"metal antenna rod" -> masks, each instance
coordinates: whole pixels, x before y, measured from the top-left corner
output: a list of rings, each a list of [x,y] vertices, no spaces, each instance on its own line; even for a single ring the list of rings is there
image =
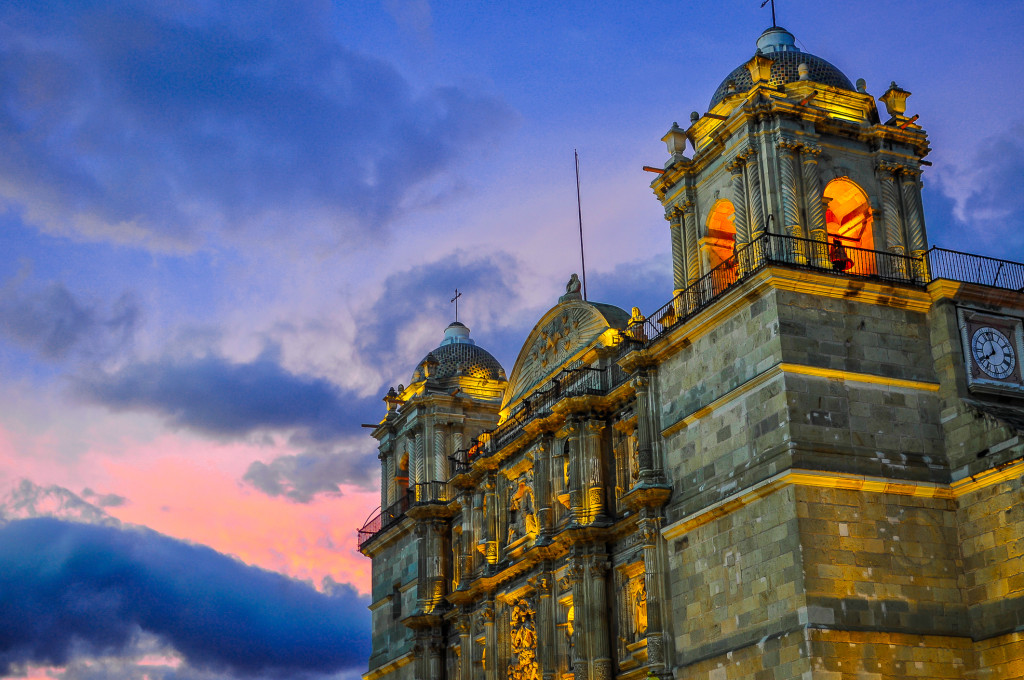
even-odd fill
[[[578,150],[574,149],[576,176],[576,180],[578,211],[579,233],[580,239],[581,261],[582,277],[583,299],[587,300],[586,274],[585,267],[584,245],[583,234],[580,189],[579,164]]]

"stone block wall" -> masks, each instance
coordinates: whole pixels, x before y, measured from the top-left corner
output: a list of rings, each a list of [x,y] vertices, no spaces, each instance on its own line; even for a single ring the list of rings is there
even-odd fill
[[[961,552],[963,556],[963,589],[969,616],[971,634],[976,640],[983,641],[1024,629],[1024,490],[1021,477],[1017,477],[967,493],[959,499],[958,521]],[[1018,646],[1016,660],[1019,665],[1024,666],[1024,650]]]
[[[685,667],[684,677],[704,677],[699,669],[715,669],[719,663],[728,665],[727,658],[752,654],[760,641],[779,637],[801,628],[801,612],[805,611],[803,571],[800,559],[800,537],[794,489],[782,490],[694,529],[669,545],[669,570],[677,661]],[[722,677],[747,677],[728,670]]]
[[[961,570],[954,500],[839,489],[801,486],[796,491],[801,539],[809,623],[846,630],[877,631],[963,637],[969,633],[959,583]]]
[[[411,650],[413,638],[412,631],[401,622],[401,617],[408,616],[415,609],[417,594],[416,582],[418,540],[408,540],[408,534],[405,540],[390,541],[374,555],[372,581],[373,585],[372,624],[373,649],[380,651],[370,658],[369,666],[372,670],[402,655]],[[396,619],[394,615],[393,602],[394,588],[397,584],[401,600],[400,617]]]

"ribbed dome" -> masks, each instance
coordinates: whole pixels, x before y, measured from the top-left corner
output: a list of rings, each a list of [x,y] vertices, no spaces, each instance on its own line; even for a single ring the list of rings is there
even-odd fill
[[[437,365],[430,370],[430,378],[442,379],[461,375],[494,380],[506,380],[505,372],[501,365],[489,352],[478,346],[469,337],[469,329],[463,324],[454,321],[445,331],[445,337],[440,346],[429,353],[419,362],[411,380],[412,384],[426,379],[425,364],[429,361]]]
[[[758,50],[762,56],[773,61],[771,68],[769,82],[771,86],[778,87],[799,80],[798,66],[805,63],[809,70],[808,79],[814,82],[852,91],[855,89],[849,78],[833,65],[820,57],[801,51],[795,46],[793,35],[780,27],[772,27],[765,31],[758,41]],[[717,88],[708,107],[712,108],[730,94],[746,92],[752,87],[753,82],[749,71],[745,64],[734,69]]]

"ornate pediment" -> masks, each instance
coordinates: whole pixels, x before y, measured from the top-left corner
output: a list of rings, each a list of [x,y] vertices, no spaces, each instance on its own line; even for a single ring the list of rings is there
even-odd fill
[[[628,324],[629,316],[625,311],[613,306],[572,299],[566,300],[561,302],[546,313],[532,330],[516,361],[502,405],[502,409],[514,404],[536,387],[543,384],[560,371],[562,366],[599,341],[604,333],[611,328],[622,329]]]

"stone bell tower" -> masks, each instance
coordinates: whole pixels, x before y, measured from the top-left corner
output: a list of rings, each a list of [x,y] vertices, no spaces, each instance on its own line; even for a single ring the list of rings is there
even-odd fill
[[[444,651],[442,603],[451,586],[454,568],[451,545],[449,481],[453,459],[464,452],[481,433],[494,427],[506,381],[505,372],[496,359],[472,340],[467,326],[455,321],[446,328],[443,341],[420,361],[407,387],[391,388],[384,398],[388,412],[372,434],[379,442],[381,466],[381,511],[360,530],[359,549],[373,559],[372,580],[372,652],[369,677],[414,678],[441,678]]]
[[[663,138],[671,155],[652,187],[664,206],[671,227],[674,285],[676,294],[768,231],[801,239],[791,257],[797,262],[826,263],[831,244],[921,257],[928,249],[920,195],[920,168],[929,149],[925,132],[905,112],[908,93],[893,83],[881,98],[887,113],[883,121],[862,79],[855,85],[832,63],[796,48],[793,34],[775,25],[760,35],[754,55],[725,78],[712,97],[706,114],[693,113],[687,130],[675,124]],[[738,259],[735,274],[750,264]],[[686,156],[688,143],[693,155]]]

